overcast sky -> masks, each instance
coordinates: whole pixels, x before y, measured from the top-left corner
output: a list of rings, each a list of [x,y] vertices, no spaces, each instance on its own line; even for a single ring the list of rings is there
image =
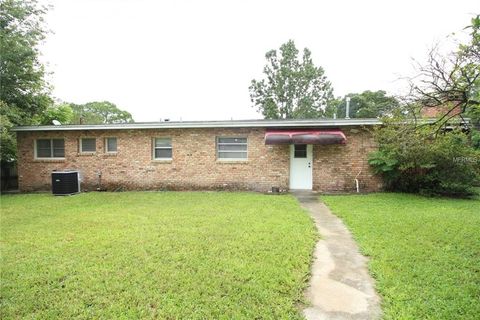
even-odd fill
[[[307,1],[303,0],[287,1],[206,1],[80,0],[41,0],[53,6],[47,17],[48,28],[52,31],[41,48],[43,58],[52,74],[49,78],[54,88],[54,96],[63,101],[79,103],[102,100],[107,100],[132,113],[136,121],[155,121],[166,118],[174,120],[239,119],[262,118],[251,105],[248,88],[252,79],[262,77],[266,51],[277,47],[292,38],[299,49],[307,47],[311,50],[315,65],[322,66],[333,85],[336,97],[347,93],[382,89],[392,93],[398,92],[403,85],[398,79],[412,72],[412,58],[423,59],[430,47],[453,32],[460,32],[480,10],[479,0],[431,1]]]

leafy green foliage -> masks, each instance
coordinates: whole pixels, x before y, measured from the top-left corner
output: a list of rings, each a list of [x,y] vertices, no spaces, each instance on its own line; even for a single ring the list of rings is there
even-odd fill
[[[16,158],[16,140],[14,135],[10,131],[13,125],[9,119],[6,115],[0,114],[0,158],[2,162],[13,162]],[[0,100],[0,108],[6,107],[4,102]]]
[[[469,43],[460,45],[459,55],[464,58],[467,62],[464,68],[465,70],[465,77],[471,78],[473,77],[471,89],[468,93],[470,99],[465,111],[465,115],[470,118],[474,128],[471,136],[473,146],[480,150],[480,14],[471,19],[471,25],[466,29],[469,29],[471,37]]]
[[[398,165],[398,160],[393,157],[392,155],[388,155],[385,151],[375,151],[370,154],[368,159],[369,163],[373,168],[375,173],[378,174],[394,173],[396,168]]]
[[[32,123],[34,116],[41,114],[52,102],[48,85],[45,80],[45,73],[44,68],[39,59],[38,45],[44,39],[46,32],[43,20],[46,10],[45,6],[41,6],[34,0],[5,0],[0,2],[0,96],[1,138],[0,144],[1,148],[1,162],[15,159],[15,137],[10,133],[9,128],[14,125],[23,125]]]
[[[56,120],[63,124],[97,124],[120,123],[126,123],[134,121],[131,114],[129,112],[121,110],[114,104],[107,101],[101,102],[90,102],[82,105],[70,103],[64,103],[54,106],[50,106],[40,115],[35,118],[35,123],[46,125],[51,125],[53,120]]]
[[[303,291],[307,283],[314,244],[316,239],[316,230],[310,218],[292,196],[272,196],[250,193],[175,192],[127,192],[123,193],[84,193],[70,197],[55,197],[46,194],[2,196],[1,268],[2,272],[0,307],[3,319],[36,319],[221,319],[302,319],[296,306],[303,301]]]
[[[468,43],[460,45],[458,55],[464,60],[463,73],[460,79],[465,83],[470,83],[472,84],[467,93],[469,100],[466,110],[467,115],[471,117],[476,124],[480,124],[480,15],[476,15],[471,21],[471,25],[466,28],[470,30],[470,40]]]
[[[477,149],[480,149],[480,131],[476,130],[473,130],[471,136],[472,146]]]
[[[134,121],[131,114],[129,112],[121,110],[114,104],[110,102],[106,101],[100,102],[90,102],[83,105],[69,104],[73,111],[73,118],[71,122],[73,124],[97,124],[120,123],[128,123]]]
[[[36,0],[4,0],[0,5],[0,23],[1,45],[0,74],[1,78],[0,87],[0,100],[4,102],[1,115],[6,115],[13,124],[28,124],[33,116],[42,112],[51,102],[47,85],[44,78],[45,73],[43,65],[39,62],[39,53],[37,47],[44,38],[46,33],[43,18],[46,12],[46,8],[38,5]]]
[[[370,91],[368,90],[361,93],[351,93],[342,98],[338,98],[331,101],[328,105],[326,111],[326,116],[331,117],[335,114],[340,118],[346,117],[346,97],[351,97],[349,117],[354,118],[374,118],[386,116],[392,114],[392,112],[400,106],[399,101],[394,97],[386,95],[386,92],[381,90],[377,91]]]
[[[424,198],[419,196],[402,194],[372,194],[359,196],[321,196],[335,214],[341,217],[353,234],[363,253],[369,257],[369,269],[376,281],[376,288],[382,296],[383,319],[477,319],[480,312],[480,305],[477,300],[480,295],[480,236],[478,231],[480,227],[480,200]]]
[[[52,125],[53,120],[57,120],[62,124],[69,124],[72,122],[74,115],[72,108],[69,104],[64,103],[62,104],[53,106],[49,106],[41,115],[37,117],[36,122],[42,125]]]
[[[315,118],[323,116],[326,105],[333,97],[333,90],[331,84],[325,76],[323,68],[315,66],[311,57],[311,52],[305,47],[301,61],[298,57],[299,52],[295,45],[293,40],[290,40],[280,47],[279,54],[276,50],[272,50],[266,53],[267,64],[264,69],[265,79],[257,80],[252,80],[249,90],[252,103],[263,115],[266,119]]]
[[[468,108],[465,113],[466,117],[467,117],[471,120],[472,124],[476,126],[480,126],[480,104],[478,105],[473,105]]]
[[[479,181],[480,167],[480,154],[471,147],[468,137],[464,132],[455,132],[436,133],[436,127],[428,125],[422,126],[406,123],[398,118],[394,120],[385,120],[386,126],[375,130],[375,137],[379,145],[379,150],[369,155],[369,163],[375,172],[383,177],[388,190],[416,193],[461,196],[471,195],[473,186]]]

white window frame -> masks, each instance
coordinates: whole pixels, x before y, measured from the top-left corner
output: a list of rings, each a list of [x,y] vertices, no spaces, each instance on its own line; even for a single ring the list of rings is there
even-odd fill
[[[116,154],[118,151],[118,139],[119,138],[111,136],[113,137],[105,137],[104,141],[105,147],[105,153],[114,154]],[[108,139],[116,139],[116,150],[114,151],[110,151],[108,148]]]
[[[65,158],[65,138],[50,138],[46,137],[44,138],[36,138],[34,141],[34,159],[45,160],[64,160]],[[37,152],[37,141],[40,140],[50,140],[50,144],[51,148],[50,151],[51,157],[38,157]],[[64,157],[54,157],[53,154],[54,149],[53,146],[53,140],[63,140],[64,142]]]
[[[81,137],[79,140],[79,152],[85,154],[95,154],[97,151],[97,144],[96,146],[97,141],[96,137]],[[95,141],[95,151],[83,151],[83,145],[82,140],[85,139],[94,139]]]
[[[154,137],[152,140],[152,157],[154,161],[172,161],[173,157],[173,141],[171,137]],[[159,158],[158,158],[155,156],[156,152],[155,154],[156,149],[161,149],[166,150],[170,149],[172,154],[172,156],[168,158],[163,158],[165,157]],[[156,147],[156,139],[169,139],[170,141],[170,147]]]
[[[244,136],[217,136],[216,139],[216,157],[218,161],[248,161],[249,156],[248,149],[248,137]],[[237,143],[220,143],[219,140],[222,139],[226,139],[224,138],[235,139],[246,139],[246,143],[236,144],[239,145],[246,145],[246,150],[236,151],[230,151],[232,150],[224,151],[220,151],[219,149],[219,145],[234,145]],[[244,158],[224,158],[220,157],[220,152],[231,152],[246,153],[246,157]]]

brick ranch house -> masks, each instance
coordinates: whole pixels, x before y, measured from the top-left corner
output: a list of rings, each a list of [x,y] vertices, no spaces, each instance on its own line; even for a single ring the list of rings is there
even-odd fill
[[[376,148],[369,129],[382,123],[377,119],[318,119],[314,120],[265,120],[170,122],[93,125],[24,126],[13,128],[17,135],[19,191],[50,190],[52,171],[76,170],[80,172],[82,190],[94,190],[98,188],[110,190],[149,190],[174,190],[211,189],[269,191],[274,187],[284,190],[295,189],[310,189],[322,192],[350,192],[356,190],[356,178],[362,192],[379,190],[382,185],[381,180],[372,173],[367,162],[368,153]]]

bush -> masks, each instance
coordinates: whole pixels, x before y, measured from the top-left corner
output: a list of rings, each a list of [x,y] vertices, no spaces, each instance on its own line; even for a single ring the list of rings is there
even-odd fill
[[[480,149],[480,131],[476,131],[476,130],[472,132],[471,136],[472,146],[477,149]]]
[[[412,124],[402,125],[387,123],[387,125],[377,130],[375,136],[379,146],[379,150],[369,155],[369,164],[373,167],[374,172],[382,176],[387,190],[430,195],[468,196],[475,193],[473,187],[479,182],[480,172],[480,153],[472,147],[467,135],[461,131],[437,132],[435,127],[425,126],[417,127]]]

